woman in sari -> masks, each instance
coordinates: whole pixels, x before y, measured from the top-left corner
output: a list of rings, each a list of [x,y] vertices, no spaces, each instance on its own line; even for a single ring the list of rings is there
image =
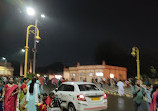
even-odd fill
[[[33,78],[31,83],[29,86],[28,84],[27,91],[26,99],[27,103],[27,111],[37,111],[37,107],[35,106],[39,103],[39,99],[38,98],[40,93],[39,88],[39,84],[36,83],[36,78]]]
[[[12,84],[14,83],[14,81],[12,77],[10,78],[9,79],[9,83],[4,86],[3,96],[1,97],[5,97],[4,100],[4,111],[16,111],[17,101],[18,87],[16,84]]]
[[[158,97],[157,99],[158,93],[158,84],[156,84],[153,86],[153,90],[151,94],[151,99],[152,97],[150,107],[150,111],[158,111],[157,106],[158,103],[157,102]]]
[[[0,111],[4,111],[3,110],[2,106],[3,102],[2,100],[4,99],[2,97],[4,85],[3,84],[1,80],[0,82]]]
[[[22,83],[20,90],[21,88],[21,91],[19,99],[19,107],[20,111],[26,111],[26,98],[27,88],[27,84],[26,86],[27,82],[27,78],[24,78],[23,81],[24,81],[23,84]]]

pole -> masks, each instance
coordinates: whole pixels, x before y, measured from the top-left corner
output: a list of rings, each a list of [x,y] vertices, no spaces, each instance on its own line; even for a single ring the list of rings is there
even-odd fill
[[[28,25],[27,29],[26,40],[25,53],[25,61],[24,74],[24,78],[28,77],[27,76],[27,66],[28,52],[28,48],[29,50],[28,44],[29,30],[30,27]]]
[[[39,31],[37,27],[33,25],[29,25],[27,28],[26,40],[25,53],[25,61],[24,74],[25,79],[27,76],[27,66],[28,52],[28,48],[29,50],[28,43],[29,33],[29,29],[32,27],[36,28],[37,34],[38,39],[40,39],[39,35]]]
[[[33,74],[37,73],[35,72],[36,64],[36,47],[37,45],[35,37],[37,36],[37,31],[35,27],[35,32],[34,43],[34,47],[33,54],[34,52],[33,59]],[[38,21],[36,17],[35,20],[35,25],[37,28]]]
[[[140,66],[139,53],[139,49],[137,47],[136,49],[137,53],[136,51],[137,55],[137,61],[136,59],[137,63],[137,76],[140,81]]]

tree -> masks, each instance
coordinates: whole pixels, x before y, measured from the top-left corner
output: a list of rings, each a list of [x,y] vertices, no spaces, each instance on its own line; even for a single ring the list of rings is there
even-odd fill
[[[150,70],[151,74],[152,77],[156,77],[157,76],[157,72],[155,68],[153,67],[155,66],[150,66]]]

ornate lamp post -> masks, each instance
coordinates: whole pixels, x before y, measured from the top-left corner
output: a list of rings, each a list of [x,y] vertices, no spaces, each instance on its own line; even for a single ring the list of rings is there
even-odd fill
[[[28,54],[28,48],[29,50],[28,44],[29,36],[30,32],[36,34],[34,32],[29,29],[33,27],[37,30],[37,37],[35,34],[36,37],[35,38],[36,40],[40,40],[41,38],[39,36],[39,29],[34,25],[29,25],[27,28],[26,40],[25,53],[25,61],[24,72],[24,76],[26,79],[27,75],[27,68]]]
[[[133,47],[132,50],[132,54],[131,52],[132,56],[136,57],[134,56],[136,56],[137,68],[137,77],[140,81],[140,66],[139,53],[139,49],[137,47]]]

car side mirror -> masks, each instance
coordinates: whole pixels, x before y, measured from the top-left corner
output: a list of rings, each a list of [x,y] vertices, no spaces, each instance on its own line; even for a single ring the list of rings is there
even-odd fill
[[[58,89],[58,88],[56,88],[55,90],[57,93]]]

